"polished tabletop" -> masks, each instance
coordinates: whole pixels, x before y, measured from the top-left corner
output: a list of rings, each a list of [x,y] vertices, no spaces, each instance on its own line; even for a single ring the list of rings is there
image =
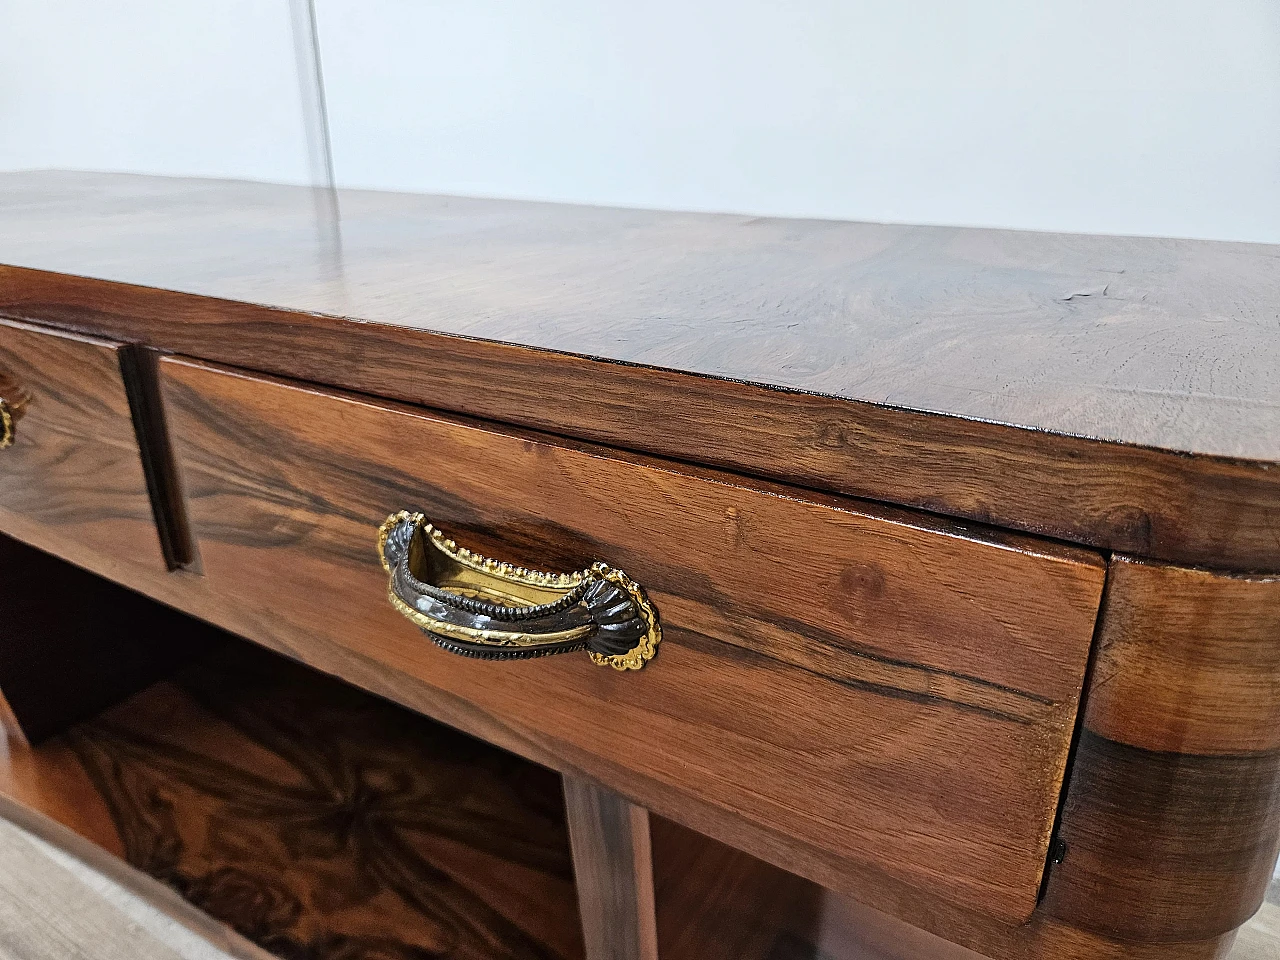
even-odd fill
[[[666,212],[349,190],[340,192],[340,237],[333,237],[309,188],[245,182],[66,172],[0,174],[0,263],[372,322],[418,328],[1060,433],[1188,452],[1280,462],[1280,246]]]

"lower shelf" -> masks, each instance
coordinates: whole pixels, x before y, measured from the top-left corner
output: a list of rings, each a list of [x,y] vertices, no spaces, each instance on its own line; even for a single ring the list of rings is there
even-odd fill
[[[0,792],[23,807],[48,816],[176,891],[190,902],[283,960],[464,960],[581,958],[583,951],[560,781],[554,773],[256,647],[229,638],[224,645],[162,681],[33,749],[11,742],[0,769]],[[655,816],[652,827],[660,958],[667,960],[875,960],[882,958],[974,956],[896,923],[889,927],[808,882]]]
[[[227,925],[283,960],[468,960],[522,958],[578,960],[584,951],[560,779],[555,773],[202,624],[0,536],[0,813],[46,836],[103,873],[126,875],[168,914],[213,940],[260,952],[228,934]],[[651,817],[658,956],[665,960],[981,960],[974,954],[667,821]],[[1257,917],[1241,931],[1232,960],[1276,957],[1277,896],[1274,890]],[[34,732],[65,731],[31,748],[16,734],[20,715]],[[599,909],[600,891],[585,891],[584,910]],[[102,706],[139,687],[142,691],[101,712]]]
[[[284,960],[478,960],[527,958],[577,960],[584,952],[559,775],[177,613],[0,536],[0,608],[0,811],[29,826],[59,824],[57,843],[80,836],[78,857],[112,866],[122,859],[217,919]],[[651,819],[658,952],[662,960],[970,960],[974,955],[829,894],[815,885],[655,816]],[[12,705],[35,733],[65,730],[31,748],[3,734],[18,723],[5,709],[4,690],[20,695]],[[131,689],[141,691],[103,711]]]
[[[559,779],[555,774],[268,653],[235,642],[36,749],[11,746],[2,789],[16,800],[53,817],[181,893],[183,897],[284,960],[424,960],[428,958],[578,958],[582,949]]]

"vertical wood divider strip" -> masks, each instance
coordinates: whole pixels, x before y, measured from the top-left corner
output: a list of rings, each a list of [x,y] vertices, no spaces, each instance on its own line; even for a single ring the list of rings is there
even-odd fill
[[[619,795],[592,782],[565,775],[564,792],[576,882],[584,936],[586,960],[658,960],[652,853],[648,811]]]
[[[158,380],[158,356],[154,350],[135,345],[127,345],[120,350],[121,371],[136,433],[145,477],[164,559],[170,570],[189,568],[195,563],[195,549],[177,476],[177,470],[164,415]]]

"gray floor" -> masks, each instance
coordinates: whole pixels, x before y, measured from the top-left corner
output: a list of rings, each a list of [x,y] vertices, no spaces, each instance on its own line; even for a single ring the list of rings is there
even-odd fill
[[[211,942],[173,916],[188,912],[166,891],[147,891],[150,896],[131,889],[11,823],[0,818],[0,960],[242,960],[247,956],[267,956],[244,942],[227,945],[231,952]]]
[[[1267,900],[1251,920],[1243,927],[1238,935],[1235,945],[1229,956],[1229,960],[1280,960],[1280,907],[1277,903],[1280,899],[1280,884],[1273,881]]]
[[[172,895],[158,887],[134,890],[7,821],[0,818],[0,960],[265,960],[266,955],[237,937],[219,947],[191,928],[200,926],[202,920]],[[1241,931],[1228,960],[1280,960],[1280,905],[1280,882],[1273,884],[1266,904]],[[173,918],[186,913],[187,924]]]

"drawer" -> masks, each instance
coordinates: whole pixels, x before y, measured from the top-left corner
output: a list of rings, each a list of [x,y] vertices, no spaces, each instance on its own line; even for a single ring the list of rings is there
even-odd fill
[[[121,364],[128,348],[106,341],[0,320],[0,394],[13,425],[12,444],[0,450],[0,531],[105,575],[124,578],[123,568],[135,564],[163,572],[165,566]]]
[[[162,391],[207,591],[239,631],[545,762],[599,779],[661,814],[840,890],[922,890],[1010,922],[1029,917],[1041,880],[1105,572],[1099,558],[1087,552],[844,500],[175,359],[161,362]],[[658,654],[639,671],[601,668],[585,652],[494,662],[446,653],[392,608],[374,540],[384,517],[403,508],[419,510],[459,545],[538,570],[573,571],[601,559],[640,583],[662,621]]]

